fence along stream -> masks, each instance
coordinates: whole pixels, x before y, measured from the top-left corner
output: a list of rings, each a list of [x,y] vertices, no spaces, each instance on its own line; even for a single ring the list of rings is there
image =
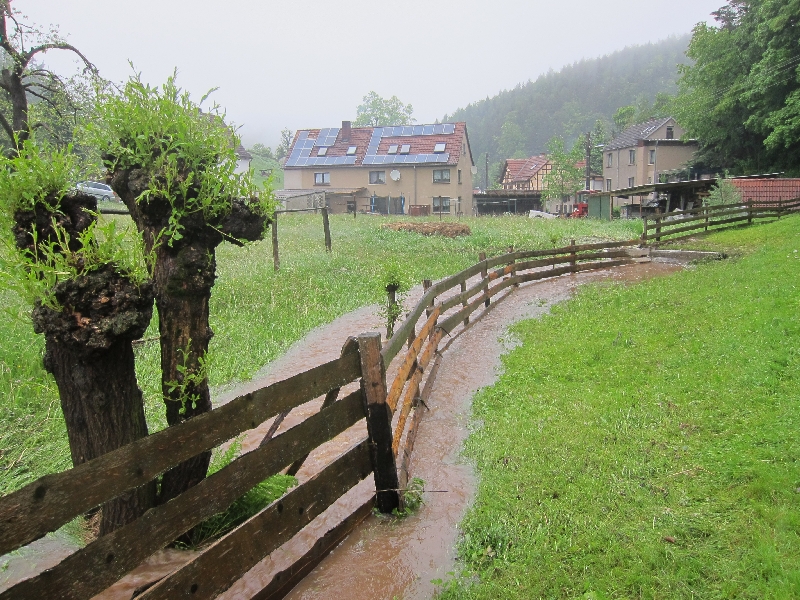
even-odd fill
[[[621,242],[574,245],[548,250],[511,252],[481,261],[459,273],[432,284],[384,346],[376,332],[347,340],[339,358],[235,399],[213,411],[157,433],[64,472],[46,476],[0,499],[0,555],[23,546],[128,490],[143,484],[185,459],[212,448],[316,398],[326,397],[319,412],[283,433],[265,439],[257,449],[243,455],[167,504],[153,508],[139,519],[75,552],[57,565],[0,593],[0,600],[15,598],[90,598],[120,579],[154,553],[205,519],[226,509],[234,500],[265,479],[288,468],[294,473],[311,451],[365,418],[368,435],[317,473],[210,546],[191,561],[144,592],[140,598],[213,598],[227,589],[248,570],[286,542],[357,483],[374,473],[376,495],[319,539],[316,545],[287,571],[277,575],[258,597],[282,597],[375,507],[386,513],[400,506],[411,469],[411,455],[425,398],[439,363],[441,341],[469,322],[472,314],[490,305],[491,299],[504,290],[524,282],[630,263],[648,251],[631,248],[639,240]],[[406,347],[394,380],[387,386],[386,368]],[[359,383],[359,390],[340,397],[340,389],[353,381]]]

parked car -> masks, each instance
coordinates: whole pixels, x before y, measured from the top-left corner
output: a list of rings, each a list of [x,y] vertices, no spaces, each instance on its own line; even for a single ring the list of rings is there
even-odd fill
[[[109,201],[113,200],[119,202],[121,201],[109,185],[103,183],[87,181],[76,183],[77,190],[96,197],[101,200],[105,201]]]

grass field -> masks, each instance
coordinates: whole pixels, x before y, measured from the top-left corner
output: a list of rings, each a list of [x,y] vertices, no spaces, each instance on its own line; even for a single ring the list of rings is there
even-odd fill
[[[442,585],[441,598],[589,598],[800,598],[800,260],[800,215],[774,223],[719,233],[684,245],[725,250],[735,258],[706,264],[667,277],[629,286],[605,284],[586,288],[543,319],[519,324],[512,330],[523,344],[503,358],[505,372],[495,385],[480,392],[473,401],[474,428],[464,453],[475,462],[480,480],[477,498],[465,519],[459,548],[462,572]]]
[[[433,238],[381,229],[386,220],[380,217],[332,215],[333,253],[325,253],[320,215],[306,214],[280,217],[281,272],[273,272],[271,242],[265,241],[239,248],[226,244],[218,249],[218,278],[211,301],[211,323],[215,333],[209,350],[210,382],[214,386],[250,378],[258,369],[284,352],[290,344],[303,337],[308,331],[358,307],[384,300],[379,280],[384,262],[395,260],[409,282],[440,278],[475,263],[481,250],[491,255],[505,251],[510,244],[518,248],[539,248],[568,243],[571,238],[581,241],[604,239],[629,239],[641,233],[640,221],[595,222],[587,220],[531,220],[519,217],[466,219],[474,235],[455,239]],[[33,333],[27,306],[11,292],[0,289],[0,335],[3,341],[0,347],[0,494],[5,494],[45,474],[69,468],[70,463],[66,434],[54,380],[42,369],[43,339]],[[164,410],[160,395],[159,351],[157,342],[137,347],[137,372],[145,397],[150,432],[164,428]],[[156,336],[155,319],[145,337]]]

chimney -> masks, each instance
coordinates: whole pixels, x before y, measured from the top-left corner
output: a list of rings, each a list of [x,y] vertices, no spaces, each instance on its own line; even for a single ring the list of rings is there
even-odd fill
[[[351,130],[351,121],[342,121],[342,126],[341,137],[342,141],[346,142],[350,142]]]

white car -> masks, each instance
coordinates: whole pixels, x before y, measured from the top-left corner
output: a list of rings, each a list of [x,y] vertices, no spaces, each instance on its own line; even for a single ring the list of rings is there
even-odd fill
[[[84,193],[94,196],[103,201],[120,201],[118,197],[109,185],[103,183],[87,181],[83,181],[76,184],[76,189]]]

